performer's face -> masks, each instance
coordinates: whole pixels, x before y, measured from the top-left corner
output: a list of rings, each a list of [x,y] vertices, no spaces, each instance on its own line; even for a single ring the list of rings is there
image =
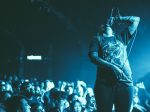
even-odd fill
[[[113,35],[113,31],[111,27],[108,25],[101,25],[100,28],[100,32],[101,34],[105,34],[105,35],[109,36]]]
[[[113,31],[111,27],[109,26],[108,26],[105,28],[105,32],[103,32],[109,35],[112,35],[113,33]]]

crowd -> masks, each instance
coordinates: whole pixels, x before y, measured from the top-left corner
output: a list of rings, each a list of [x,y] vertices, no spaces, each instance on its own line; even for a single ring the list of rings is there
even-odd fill
[[[75,82],[71,82],[59,81],[54,83],[54,81],[53,80],[49,80],[39,81],[37,79],[31,80],[23,79],[19,78],[15,75],[1,75],[0,80],[0,112],[96,112],[96,103],[93,90],[92,88],[87,86],[87,84],[83,81],[79,80]],[[148,112],[150,108],[150,99],[143,83],[137,83],[135,86],[135,96],[134,101],[133,112]]]
[[[55,83],[51,80],[37,81],[39,80],[33,79],[35,80],[20,79],[16,76],[9,76],[7,77],[1,77],[0,82],[0,102],[1,106],[0,108],[6,109],[7,112],[17,112],[17,110],[21,110],[21,112],[72,112],[92,112],[96,111],[96,105],[93,90],[91,87],[87,87],[86,83],[82,81],[78,81],[75,83],[71,82],[59,81]]]

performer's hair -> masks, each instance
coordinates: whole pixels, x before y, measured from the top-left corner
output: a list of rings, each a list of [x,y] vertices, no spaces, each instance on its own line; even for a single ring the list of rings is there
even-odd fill
[[[100,27],[98,28],[98,32],[100,35],[104,33],[106,29],[106,27],[110,27],[110,25],[108,24],[104,24],[100,25]]]

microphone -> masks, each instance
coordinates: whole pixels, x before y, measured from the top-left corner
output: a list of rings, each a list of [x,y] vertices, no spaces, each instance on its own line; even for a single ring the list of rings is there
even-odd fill
[[[112,26],[112,25],[114,21],[113,12],[114,12],[114,8],[112,8],[111,13],[109,19],[108,19],[106,24],[110,26]]]
[[[108,19],[106,24],[110,26],[112,26],[115,20],[117,22],[118,21],[119,22],[121,15],[120,17],[119,9],[117,8],[112,8],[110,16]],[[114,11],[115,9],[115,15],[113,17]],[[120,25],[122,23],[117,23]]]

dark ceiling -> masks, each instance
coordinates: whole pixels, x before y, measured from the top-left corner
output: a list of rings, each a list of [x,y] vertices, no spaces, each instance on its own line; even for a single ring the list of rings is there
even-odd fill
[[[121,9],[121,12],[130,10],[131,14],[133,12],[132,8],[136,6],[137,7],[141,8],[141,3],[145,2],[143,1],[145,0],[92,0],[94,1],[88,0],[3,0],[0,4],[0,12],[1,16],[0,23],[0,31],[14,39],[18,42],[26,47],[32,48],[33,46],[40,47],[41,43],[45,43],[44,45],[42,44],[42,46],[49,44],[50,42],[54,42],[60,38],[62,42],[67,37],[71,38],[70,35],[78,34],[82,33],[83,34],[93,34],[96,30],[97,26],[107,18],[110,14],[111,8],[113,7],[117,7]]]

